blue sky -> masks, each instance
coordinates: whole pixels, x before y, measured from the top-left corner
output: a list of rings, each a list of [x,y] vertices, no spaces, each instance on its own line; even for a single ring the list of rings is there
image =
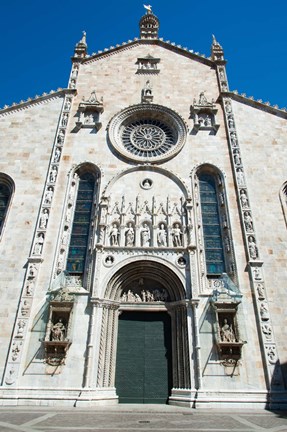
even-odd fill
[[[138,21],[145,12],[142,3],[150,3],[137,0],[106,1],[54,0],[40,2],[35,0],[13,0],[9,2],[2,0],[0,21],[1,49],[0,88],[0,107],[62,87],[66,87],[70,70],[70,60],[75,44],[81,38],[82,30],[87,31],[88,54],[121,43],[139,36]],[[286,93],[286,72],[287,54],[286,31],[287,2],[281,1],[272,3],[258,0],[243,0],[235,2],[224,0],[210,1],[179,0],[175,1],[154,0],[150,2],[154,12],[160,20],[160,37],[208,56],[210,55],[211,36],[213,33],[224,48],[230,89],[245,93],[249,96],[283,107],[287,106]]]

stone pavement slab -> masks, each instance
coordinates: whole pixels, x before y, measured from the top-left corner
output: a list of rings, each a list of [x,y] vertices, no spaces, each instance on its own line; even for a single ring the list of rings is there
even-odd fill
[[[111,407],[75,408],[47,407],[0,407],[0,432],[10,432],[14,431],[23,432],[132,432],[209,432],[254,432],[258,431],[281,432],[287,432],[287,412],[280,412],[237,410],[196,410],[185,408],[161,405],[119,405]]]

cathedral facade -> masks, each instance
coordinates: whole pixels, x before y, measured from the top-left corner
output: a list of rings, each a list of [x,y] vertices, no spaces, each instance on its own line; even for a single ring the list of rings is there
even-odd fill
[[[1,318],[0,405],[34,404],[84,406],[121,403],[166,403],[192,407],[225,406],[259,408],[283,408],[287,403],[286,288],[287,210],[286,143],[287,112],[229,91],[223,48],[213,37],[210,58],[158,38],[159,21],[149,7],[139,24],[140,37],[88,56],[85,32],[75,48],[68,87],[0,110],[1,157],[0,178]]]

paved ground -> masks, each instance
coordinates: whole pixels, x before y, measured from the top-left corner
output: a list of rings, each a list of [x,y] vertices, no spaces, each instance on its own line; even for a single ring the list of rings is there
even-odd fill
[[[273,432],[287,432],[287,412],[250,411],[236,410],[232,412],[216,410],[196,410],[160,405],[119,405],[112,408],[105,408],[101,407],[85,409],[73,408],[12,407],[0,407],[0,432],[74,432],[147,432],[151,431],[160,432],[184,432],[188,431],[205,432],[228,432],[232,431],[241,432],[266,431]]]

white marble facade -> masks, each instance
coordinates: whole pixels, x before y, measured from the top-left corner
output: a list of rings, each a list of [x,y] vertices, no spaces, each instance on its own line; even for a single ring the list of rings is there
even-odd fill
[[[122,311],[167,311],[171,318],[171,337],[173,349],[173,381],[168,403],[200,407],[213,405],[264,408],[269,402],[274,408],[286,407],[287,321],[285,312],[287,248],[286,213],[286,137],[287,115],[285,111],[249,99],[229,91],[222,47],[214,38],[210,59],[158,39],[158,20],[150,10],[141,19],[139,39],[90,56],[86,53],[86,34],[76,46],[68,88],[0,111],[1,181],[9,185],[11,194],[1,231],[0,373],[1,377],[0,404],[94,405],[119,402],[115,385],[118,318]],[[214,276],[207,272],[205,234],[202,215],[204,205],[200,196],[200,175],[211,174],[215,180],[225,271]],[[95,183],[86,248],[87,252],[83,272],[67,272],[80,180],[83,173],[92,173]]]

